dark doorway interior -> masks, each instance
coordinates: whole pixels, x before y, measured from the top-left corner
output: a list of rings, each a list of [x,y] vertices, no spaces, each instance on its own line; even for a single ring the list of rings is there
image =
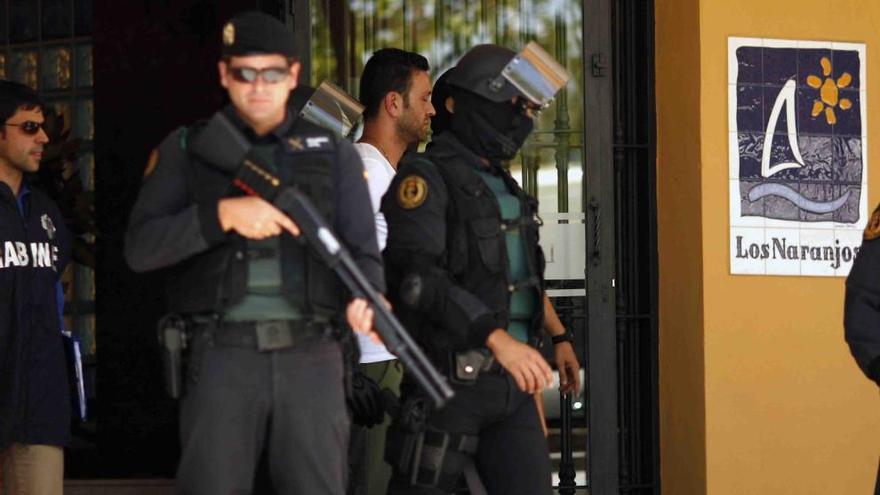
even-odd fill
[[[659,464],[657,338],[656,177],[656,146],[654,90],[654,1],[615,0],[613,11],[614,109],[613,151],[615,198],[615,257],[618,397],[619,465],[620,494],[660,494]]]
[[[173,477],[177,459],[177,404],[164,395],[154,326],[164,309],[162,274],[137,275],[129,270],[122,257],[122,242],[128,214],[134,202],[149,153],[172,129],[210,115],[224,100],[217,79],[221,22],[242,10],[262,8],[279,16],[283,2],[250,0],[146,0],[138,1],[94,0],[95,94],[96,204],[100,246],[97,275],[97,378],[96,437],[91,445],[74,454],[67,476],[82,478]]]

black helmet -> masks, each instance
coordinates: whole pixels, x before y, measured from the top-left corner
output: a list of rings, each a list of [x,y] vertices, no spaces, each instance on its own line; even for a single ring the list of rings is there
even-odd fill
[[[508,101],[513,97],[522,93],[508,81],[502,77],[502,71],[516,55],[515,51],[497,45],[485,44],[475,46],[463,55],[457,64],[453,73],[449,77],[446,83],[451,86],[470,91],[491,101],[496,102]]]
[[[518,53],[496,45],[478,45],[467,52],[458,63],[455,74],[450,77],[449,82],[451,86],[467,90],[493,102],[507,101],[518,94],[540,107],[547,107],[558,91],[562,89],[571,77],[569,72],[535,42],[530,42]]]

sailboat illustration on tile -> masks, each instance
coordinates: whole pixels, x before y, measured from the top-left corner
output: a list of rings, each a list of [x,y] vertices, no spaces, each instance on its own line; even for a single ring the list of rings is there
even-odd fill
[[[795,108],[796,83],[794,79],[789,79],[780,91],[775,101],[765,130],[763,150],[761,162],[761,177],[769,178],[785,170],[803,168],[806,164],[801,152],[798,142],[797,122]],[[787,184],[776,182],[765,182],[750,189],[748,193],[748,199],[753,202],[768,196],[779,196],[789,201],[802,210],[812,213],[821,214],[833,212],[845,205],[853,190],[847,190],[839,197],[833,200],[825,202],[813,200],[804,196]],[[783,161],[771,164],[773,136],[784,108],[786,113],[787,135],[790,150],[794,160]]]

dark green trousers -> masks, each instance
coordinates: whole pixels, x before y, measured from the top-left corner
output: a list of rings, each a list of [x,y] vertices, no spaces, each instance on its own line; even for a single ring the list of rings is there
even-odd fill
[[[384,461],[385,437],[391,420],[387,413],[382,424],[367,429],[357,425],[352,425],[349,453],[350,479],[348,495],[385,495],[392,473],[391,466]],[[380,388],[387,388],[399,395],[402,376],[402,367],[397,360],[392,360],[359,365],[361,371],[378,384]]]

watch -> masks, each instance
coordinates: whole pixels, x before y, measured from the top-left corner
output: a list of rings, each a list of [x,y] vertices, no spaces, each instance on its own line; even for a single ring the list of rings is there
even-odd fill
[[[551,340],[554,345],[564,342],[574,343],[574,334],[570,331],[567,330],[563,333],[555,336],[551,336]]]

